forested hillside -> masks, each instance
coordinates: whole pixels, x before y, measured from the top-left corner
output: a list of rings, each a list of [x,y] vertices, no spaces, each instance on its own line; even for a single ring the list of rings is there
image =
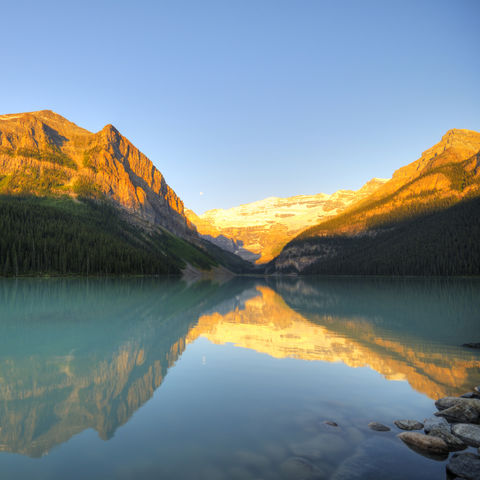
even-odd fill
[[[375,231],[356,236],[342,235],[329,235],[321,237],[311,237],[306,240],[299,239],[289,245],[294,252],[296,244],[304,251],[308,251],[316,258],[302,269],[302,273],[309,274],[438,275],[480,275],[480,198],[461,202],[449,208],[426,212],[401,221],[385,220],[383,224],[377,224]],[[293,264],[284,273],[297,271]]]
[[[67,197],[57,198],[22,196],[0,196],[0,275],[54,274],[104,275],[109,274],[180,274],[187,262],[200,269],[209,269],[218,263],[209,254],[157,227],[147,231],[124,221],[117,209],[111,204],[88,199],[74,200]]]

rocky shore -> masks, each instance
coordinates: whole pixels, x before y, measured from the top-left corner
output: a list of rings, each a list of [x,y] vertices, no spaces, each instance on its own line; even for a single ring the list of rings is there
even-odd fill
[[[438,400],[434,403],[438,411],[422,422],[415,420],[397,420],[393,422],[397,428],[405,431],[397,435],[410,449],[424,456],[437,460],[449,460],[446,467],[447,480],[463,479],[472,480],[480,480],[480,386],[476,386],[474,390],[459,397],[446,397]],[[390,427],[373,421],[368,427],[377,431],[389,431]],[[462,452],[467,449],[471,451]]]

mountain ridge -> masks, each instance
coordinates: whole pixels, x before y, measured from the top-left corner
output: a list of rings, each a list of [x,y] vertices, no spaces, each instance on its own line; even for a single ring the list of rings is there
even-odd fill
[[[40,176],[48,179],[51,192],[56,193],[104,195],[125,210],[153,223],[161,225],[178,235],[188,237],[195,230],[184,214],[184,204],[150,160],[112,125],[108,124],[96,133],[92,133],[49,109],[35,112],[0,115],[0,174],[4,177],[11,176],[21,169],[28,180],[22,183],[11,178],[9,183],[3,179],[0,192],[7,193],[44,193],[34,186]]]
[[[199,233],[211,241],[220,245],[225,245],[228,241],[237,243],[231,245],[232,251],[245,259],[251,261],[253,257],[259,263],[265,263],[271,260],[289,240],[294,238],[297,234],[314,224],[321,218],[331,217],[341,212],[350,205],[361,200],[383,185],[387,179],[374,178],[366,182],[358,191],[348,190],[339,190],[331,194],[320,193],[312,195],[298,195],[290,197],[271,197],[226,209],[211,209],[198,216],[190,210],[186,211],[187,216],[196,226]]]
[[[368,197],[334,218],[322,222],[306,230],[286,245],[281,253],[266,270],[303,273],[331,273],[452,274],[469,274],[480,273],[478,245],[471,242],[479,227],[477,211],[480,194],[480,133],[468,130],[452,129],[447,132],[437,144],[423,152],[420,158],[397,170],[389,181]],[[418,257],[421,245],[426,242],[431,248]],[[400,258],[392,253],[396,250],[401,253]],[[393,257],[399,265],[392,265]],[[431,264],[425,265],[427,257]]]

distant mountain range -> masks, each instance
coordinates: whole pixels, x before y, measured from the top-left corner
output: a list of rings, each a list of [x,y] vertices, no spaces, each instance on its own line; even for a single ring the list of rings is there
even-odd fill
[[[307,228],[315,225],[324,219],[333,217],[344,211],[347,207],[369,196],[387,181],[386,179],[373,178],[357,191],[347,190],[340,190],[332,194],[301,195],[285,198],[271,197],[255,202],[228,209],[212,209],[197,217],[191,210],[186,210],[187,217],[197,226],[199,233],[223,248],[230,248],[233,252],[250,261],[255,260],[259,263],[266,263],[279,254],[284,246],[301,232]],[[236,243],[227,244],[227,239]]]
[[[419,159],[396,171],[390,180],[374,178],[357,191],[341,190],[332,194],[301,195],[287,198],[272,197],[226,210],[214,209],[199,215],[187,209],[150,160],[110,124],[93,134],[49,110],[20,114],[0,115],[0,223],[2,230],[0,241],[0,275],[47,274],[157,274],[220,270],[241,273],[416,274],[442,275],[480,274],[480,133],[467,130],[449,130],[439,143],[424,152]]]

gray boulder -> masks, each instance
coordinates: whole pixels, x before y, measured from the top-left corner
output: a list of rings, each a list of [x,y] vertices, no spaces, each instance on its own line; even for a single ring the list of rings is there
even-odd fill
[[[459,423],[452,427],[452,433],[458,437],[468,445],[475,447],[480,447],[480,426],[476,425],[463,423]]]
[[[450,422],[471,423],[480,423],[480,410],[476,408],[476,406],[466,402],[461,402],[441,411],[435,413],[434,415],[446,418],[446,420]],[[472,400],[470,399],[461,399],[464,400]]]
[[[443,429],[437,429],[433,428],[435,429],[431,429],[428,435],[434,436],[440,438],[445,441],[448,447],[449,451],[460,451],[466,449],[467,445],[459,438],[455,435]]]
[[[425,433],[429,434],[432,429],[438,430],[442,430],[448,433],[450,433],[450,427],[449,423],[444,419],[445,418],[432,416],[424,420],[424,429]]]
[[[468,452],[461,454],[454,454],[451,458],[446,468],[448,473],[455,476],[463,479],[472,480],[476,480],[480,479],[480,456]]]
[[[444,410],[460,404],[463,405],[468,405],[480,412],[480,399],[476,398],[452,397],[445,397],[436,401],[435,404],[438,410],[442,411]]]

